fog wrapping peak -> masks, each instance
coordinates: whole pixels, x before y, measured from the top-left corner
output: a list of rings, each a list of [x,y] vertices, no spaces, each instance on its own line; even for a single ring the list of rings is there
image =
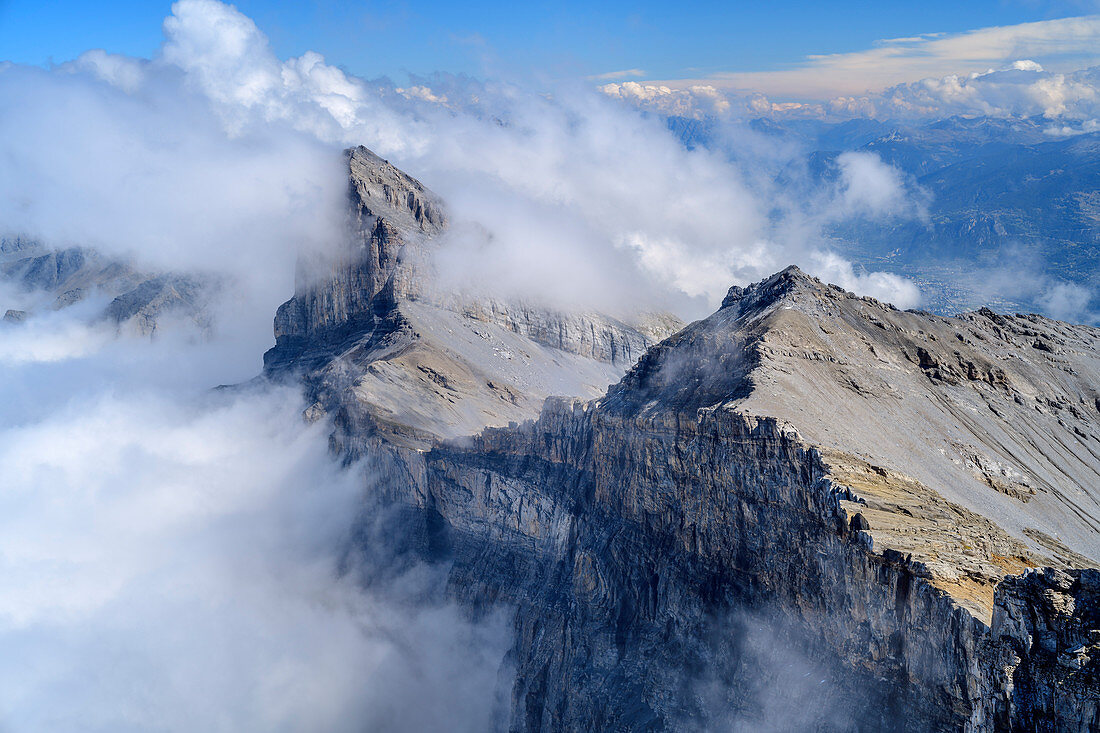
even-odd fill
[[[783,164],[783,151],[760,153],[758,174],[709,151],[687,151],[661,124],[588,89],[563,86],[548,94],[511,84],[439,76],[405,88],[351,77],[316,54],[280,60],[254,23],[231,6],[209,0],[182,0],[164,23],[165,43],[151,60],[92,51],[48,70],[7,64],[0,72],[0,229],[55,247],[85,246],[148,270],[213,275],[221,282],[208,341],[167,329],[155,339],[121,338],[93,322],[93,304],[34,314],[24,323],[0,328],[0,457],[6,468],[0,481],[0,636],[8,652],[0,663],[0,720],[10,730],[291,730],[491,728],[508,671],[500,672],[511,631],[498,619],[475,623],[442,602],[412,604],[401,586],[363,589],[336,571],[352,525],[361,512],[369,474],[336,469],[327,451],[326,425],[303,426],[299,395],[284,390],[210,393],[209,386],[243,381],[258,372],[276,307],[293,293],[294,262],[302,251],[322,252],[343,242],[347,183],[342,148],[364,143],[443,195],[453,227],[438,247],[443,276],[508,297],[617,312],[666,307],[697,315],[717,305],[730,284],[757,279],[794,261],[832,281],[910,305],[916,288],[894,276],[859,273],[821,244],[820,227],[839,216],[911,216],[910,187],[873,161],[856,160],[827,188],[783,188],[771,174]],[[1,289],[5,309],[31,297]]]
[[[224,270],[262,291],[267,312],[289,294],[291,262],[301,247],[323,247],[338,237],[344,182],[338,150],[363,143],[439,191],[453,211],[457,255],[448,261],[468,263],[471,274],[533,299],[550,298],[584,307],[673,307],[699,315],[717,305],[728,285],[756,280],[792,262],[849,287],[912,306],[916,290],[897,279],[862,279],[830,256],[815,222],[844,214],[833,197],[814,192],[796,221],[773,221],[774,196],[721,155],[685,149],[664,126],[585,87],[558,86],[547,93],[510,84],[441,76],[407,88],[353,78],[314,53],[280,61],[255,23],[230,6],[211,0],[181,0],[164,23],[165,44],[152,61],[93,52],[48,71],[11,65],[0,74],[0,97],[7,106],[0,127],[4,152],[14,162],[0,174],[0,221],[10,232],[36,236],[52,244],[80,243],[179,270]]]

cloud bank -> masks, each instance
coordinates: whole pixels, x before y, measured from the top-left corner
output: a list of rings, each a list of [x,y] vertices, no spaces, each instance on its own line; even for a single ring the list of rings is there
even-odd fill
[[[544,95],[511,84],[442,76],[401,87],[354,78],[312,53],[280,61],[254,23],[233,8],[213,0],[183,0],[165,22],[165,44],[153,60],[123,58],[95,50],[50,71],[15,66],[0,72],[0,98],[6,101],[0,145],[15,163],[0,173],[0,219],[10,231],[37,236],[51,243],[79,243],[144,259],[164,268],[221,270],[263,292],[255,323],[290,293],[289,264],[297,250],[335,242],[343,187],[338,152],[344,145],[365,144],[433,186],[450,203],[461,255],[450,259],[468,263],[471,279],[503,284],[511,296],[621,312],[642,307],[674,307],[698,315],[717,304],[728,285],[758,279],[794,261],[812,270],[828,250],[814,227],[774,226],[771,206],[726,159],[703,151],[686,151],[662,125],[584,88],[564,85]],[[912,289],[884,290],[841,269],[817,273],[852,288],[911,305]],[[256,263],[274,259],[281,265],[276,273]]]
[[[1096,131],[1100,126],[1100,66],[1069,72],[1050,72],[1034,61],[1022,59],[997,69],[927,78],[894,85],[872,94],[838,96],[823,101],[777,103],[759,92],[746,94],[721,90],[715,86],[699,84],[684,88],[635,82],[602,85],[600,89],[607,96],[659,114],[697,119],[738,119],[764,117],[779,119],[803,117],[830,120],[869,118],[888,120],[925,120],[956,116],[988,116],[1001,118],[1042,117],[1049,121],[1049,132],[1053,136]]]
[[[296,390],[271,386],[211,391],[209,386],[238,377],[240,348],[233,333],[218,332],[207,342],[167,328],[159,339],[123,338],[88,325],[82,304],[0,328],[0,515],[0,641],[8,652],[0,661],[0,720],[5,731],[243,731],[495,729],[509,684],[504,658],[512,636],[504,614],[473,621],[443,599],[442,577],[430,568],[399,562],[407,571],[365,586],[357,579],[393,559],[383,553],[346,555],[352,532],[386,525],[371,502],[371,474],[358,466],[343,471],[328,452],[329,425],[302,421],[303,400]]]
[[[861,96],[919,78],[941,77],[967,72],[1001,68],[1019,59],[1034,59],[1051,68],[1070,69],[1096,65],[1100,60],[1100,15],[1087,15],[1004,26],[993,26],[960,33],[932,33],[911,37],[879,40],[871,48],[855,52],[808,56],[803,64],[787,70],[756,72],[721,72],[702,79],[656,81],[651,84],[683,89],[703,85],[730,91],[756,92],[775,97],[819,100],[839,96]]]
[[[325,426],[301,427],[297,394],[279,391],[181,401],[156,392],[79,400],[39,421],[0,428],[0,458],[7,467],[0,496],[3,574],[0,586],[0,638],[8,652],[0,663],[0,709],[6,730],[168,731],[241,730],[490,729],[498,688],[497,671],[508,645],[508,630],[498,621],[474,624],[447,605],[408,604],[392,587],[363,590],[335,570],[362,500],[363,478],[358,472],[339,472],[327,452]]]

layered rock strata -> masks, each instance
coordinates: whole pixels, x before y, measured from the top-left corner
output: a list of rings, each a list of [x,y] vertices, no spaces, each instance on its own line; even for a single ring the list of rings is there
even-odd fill
[[[275,320],[276,346],[265,355],[265,373],[275,376],[303,372],[316,393],[315,414],[336,411],[338,420],[354,422],[353,434],[381,432],[403,445],[428,446],[435,437],[453,437],[536,416],[544,399],[554,393],[594,397],[619,378],[648,346],[682,325],[676,318],[652,319],[637,328],[593,311],[572,313],[523,303],[511,303],[442,292],[434,286],[433,256],[447,222],[443,203],[420,183],[363,147],[348,150],[348,238],[335,252],[300,260],[295,296],[280,307]]]
[[[268,358],[269,374],[301,373],[313,403],[307,417],[331,416],[337,453],[370,463],[374,499],[399,509],[404,523],[392,535],[420,557],[448,568],[451,593],[475,613],[502,604],[514,610],[513,681],[508,728],[519,731],[755,729],[897,731],[1093,730],[1100,726],[1100,580],[1096,527],[1100,516],[1100,331],[1029,316],[1004,316],[985,311],[950,319],[903,311],[823,284],[792,268],[747,288],[732,288],[718,312],[646,350],[625,376],[596,400],[549,399],[536,420],[503,426],[508,417],[532,414],[545,393],[591,394],[595,385],[553,380],[584,365],[618,365],[625,357],[568,338],[554,342],[508,320],[441,306],[416,285],[416,268],[402,269],[412,240],[429,239],[443,223],[440,206],[396,173],[358,174],[352,165],[352,211],[371,211],[358,231],[371,233],[350,268],[301,291],[277,318],[278,345]],[[404,226],[387,231],[378,201],[397,207]],[[394,254],[383,253],[397,234],[406,239]]]

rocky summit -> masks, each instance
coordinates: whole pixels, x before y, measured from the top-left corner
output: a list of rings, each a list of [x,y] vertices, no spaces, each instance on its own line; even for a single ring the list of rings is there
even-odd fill
[[[516,731],[665,730],[1092,731],[1100,725],[1100,330],[1031,316],[980,311],[951,318],[904,310],[822,283],[793,267],[746,288],[732,287],[717,313],[683,328],[665,318],[663,330],[596,315],[438,293],[432,286],[431,251],[447,224],[446,206],[423,185],[362,147],[348,152],[350,240],[335,257],[301,263],[296,296],[280,308],[275,323],[277,345],[265,358],[269,379],[301,379],[312,403],[306,418],[331,417],[333,448],[346,460],[367,459],[373,498],[400,511],[403,542],[423,559],[447,569],[449,593],[474,615],[503,606],[513,614],[510,696],[500,727]]]
[[[303,374],[316,399],[314,416],[330,411],[349,424],[348,446],[365,436],[382,435],[394,443],[425,448],[438,438],[471,434],[485,427],[535,417],[546,397],[557,394],[596,397],[652,344],[683,324],[670,315],[649,315],[630,325],[597,313],[566,313],[527,303],[509,303],[442,292],[435,285],[432,256],[447,222],[443,203],[420,183],[361,146],[348,151],[348,238],[336,252],[300,261],[295,296],[279,308],[275,321],[276,346],[264,356],[268,375]]]

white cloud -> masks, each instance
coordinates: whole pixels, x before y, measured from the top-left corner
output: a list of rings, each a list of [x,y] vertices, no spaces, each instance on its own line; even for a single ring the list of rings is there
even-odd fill
[[[396,92],[410,99],[420,100],[435,104],[446,105],[448,102],[446,95],[436,95],[429,86],[423,85],[412,85],[407,88],[395,88]]]
[[[1093,290],[1078,284],[1047,279],[1043,284],[1043,289],[1038,299],[1039,304],[1043,307],[1044,313],[1055,319],[1075,322],[1094,323],[1100,320],[1100,313],[1091,307],[1095,294]]]
[[[113,339],[114,333],[104,324],[99,325],[80,322],[67,313],[61,316],[50,314],[44,318],[34,318],[20,326],[8,326],[0,339],[0,365],[18,365],[59,362],[81,357],[94,353]],[[58,321],[55,326],[44,321]]]
[[[995,263],[972,263],[971,267],[962,269],[959,274],[966,279],[976,298],[987,301],[1005,298],[1016,302],[1036,304],[1045,316],[1073,323],[1100,324],[1100,311],[1095,280],[1088,282],[1069,282],[1051,270],[1040,252],[1017,243],[1002,248]]]
[[[730,98],[711,85],[697,85],[684,89],[673,89],[667,86],[629,82],[611,83],[599,87],[600,91],[607,96],[624,100],[641,107],[654,110],[666,115],[700,118],[710,115],[723,115],[731,110]]]
[[[840,219],[852,216],[885,217],[908,217],[921,218],[925,215],[913,191],[908,189],[901,171],[883,162],[877,154],[864,152],[846,152],[837,156],[836,162],[840,172],[839,206],[834,209],[836,218]]]
[[[60,65],[62,70],[90,73],[103,81],[128,93],[136,92],[145,80],[147,62],[117,54],[109,54],[100,49],[93,49],[82,54],[76,60]]]
[[[919,304],[921,299],[919,290],[914,283],[905,278],[890,273],[874,272],[856,272],[851,263],[833,253],[823,252],[816,254],[810,270],[823,281],[836,284],[848,290],[874,297],[882,301],[892,303],[900,308],[910,308]]]
[[[911,118],[945,117],[953,115],[1035,116],[1076,121],[1069,125],[1052,126],[1050,134],[1075,134],[1092,129],[1100,118],[1100,65],[1100,14],[1008,26],[984,28],[957,34],[934,34],[880,41],[868,50],[850,53],[812,56],[801,66],[786,71],[719,74],[708,78],[607,84],[599,88],[607,95],[662,114],[697,118],[774,116]],[[775,98],[799,98],[803,101],[775,102]]]
[[[771,96],[824,100],[836,96],[862,95],[917,78],[940,77],[1002,67],[1020,59],[1035,59],[1049,68],[1079,68],[1100,62],[1100,14],[1002,26],[989,27],[956,34],[933,34],[879,41],[872,48],[855,52],[809,56],[804,64],[788,70],[757,72],[732,72],[715,74],[703,79],[677,80],[653,82],[675,88],[684,88],[704,84],[727,90],[755,91]]]
[[[646,76],[646,72],[643,69],[633,68],[624,70],[608,72],[588,77],[589,80],[596,81],[603,81],[607,82],[617,80],[633,78],[638,78]]]
[[[211,392],[209,386],[254,375],[255,346],[225,331],[202,343],[167,328],[159,339],[117,338],[85,322],[95,304],[83,303],[0,328],[0,527],[0,641],[9,652],[0,659],[0,702],[5,730],[170,731],[433,729],[485,730],[509,681],[500,665],[511,635],[503,615],[474,624],[442,599],[442,579],[421,568],[392,582],[361,587],[346,551],[355,522],[368,511],[384,526],[371,502],[370,475],[357,467],[343,471],[329,453],[327,423],[304,424],[302,396],[290,387]],[[361,555],[365,569],[390,558]]]
[[[0,702],[6,730],[167,731],[240,730],[487,729],[496,702],[498,666],[509,643],[500,619],[473,625],[447,605],[410,605],[395,587],[364,590],[336,571],[353,522],[362,505],[363,474],[341,471],[328,454],[325,425],[302,426],[298,395],[285,390],[179,401],[154,390],[104,395],[76,401],[34,422],[0,426],[0,457],[6,468],[0,487],[0,640],[8,651],[0,661]]]
[[[1069,73],[1052,73],[1031,62],[1017,62],[1007,69],[961,76],[953,75],[940,78],[930,78],[893,87],[876,96],[865,98],[873,110],[872,115],[881,117],[900,116],[943,117],[959,114],[1007,117],[1040,115],[1054,119],[1081,120],[1096,119],[1100,114],[1100,69],[1093,68]]]
[[[1034,61],[1024,59],[1014,61],[1002,67],[963,75],[951,74],[901,83],[872,94],[838,96],[823,101],[776,103],[759,92],[741,93],[709,85],[681,88],[635,82],[603,85],[599,90],[606,95],[659,114],[700,119],[728,119],[766,117],[781,118],[800,117],[823,118],[936,119],[956,115],[997,117],[1001,118],[1043,116],[1053,121],[1048,132],[1053,136],[1075,135],[1095,130],[1100,122],[1100,66],[1068,72],[1050,72]]]
[[[1076,124],[1053,124],[1043,130],[1044,132],[1054,138],[1073,136],[1083,134],[1094,133],[1100,131],[1100,119],[1085,119]]]

